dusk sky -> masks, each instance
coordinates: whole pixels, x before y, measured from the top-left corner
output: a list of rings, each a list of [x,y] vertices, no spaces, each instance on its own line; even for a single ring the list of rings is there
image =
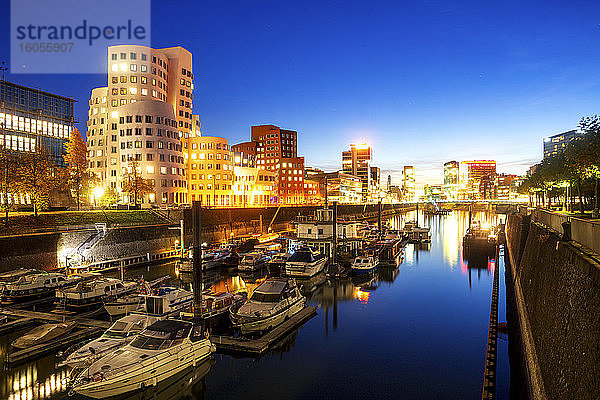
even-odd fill
[[[394,184],[399,184],[402,165],[416,165],[418,183],[442,183],[442,164],[448,160],[496,159],[499,172],[522,173],[541,158],[542,137],[575,128],[580,118],[600,111],[600,12],[600,1],[481,2],[413,1],[274,1],[242,2],[154,1],[152,8],[152,46],[157,48],[181,45],[194,54],[194,112],[200,115],[203,134],[227,137],[231,145],[249,139],[251,125],[268,123],[299,131],[299,155],[305,157],[306,165],[332,170],[341,168],[341,152],[354,142],[368,142],[373,146],[374,165],[382,167],[382,182],[392,173]],[[6,74],[6,80],[76,98],[77,127],[84,132],[90,89],[106,85],[106,75],[42,75]],[[2,28],[1,60],[9,61],[9,13],[1,15]],[[10,2],[3,0],[3,10],[7,10]]]

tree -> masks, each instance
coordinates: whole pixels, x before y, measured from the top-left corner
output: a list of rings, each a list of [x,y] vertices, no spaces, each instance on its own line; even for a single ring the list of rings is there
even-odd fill
[[[112,206],[116,204],[118,200],[118,196],[116,191],[113,188],[109,188],[104,194],[101,199],[101,202],[104,207]]]
[[[75,195],[77,204],[77,210],[80,209],[81,198],[84,191],[84,188],[89,187],[89,180],[90,176],[88,172],[88,167],[87,148],[86,144],[78,130],[76,128],[71,132],[69,140],[65,145],[66,153],[64,157],[66,168],[65,172],[67,185]]]
[[[122,182],[123,182],[122,191],[129,195],[129,203],[133,197],[133,203],[137,208],[138,200],[143,199],[144,194],[152,193],[154,189],[152,182],[148,179],[144,179],[141,174],[141,168],[137,160],[131,160],[127,169],[127,172],[123,175]]]
[[[579,124],[579,128],[586,134],[579,142],[578,147],[579,150],[577,156],[581,165],[584,177],[594,180],[594,205],[593,216],[597,219],[599,212],[599,205],[600,189],[599,185],[600,177],[600,118],[597,114],[592,116],[582,118]]]
[[[46,209],[49,205],[50,192],[57,187],[58,179],[54,166],[51,162],[47,151],[38,144],[34,152],[25,153],[21,153],[21,162],[18,168],[18,172],[19,186],[22,192],[26,192],[30,195],[35,214],[36,218],[40,210]]]
[[[2,200],[1,207],[5,214],[5,225],[8,226],[9,220],[9,211],[14,207],[14,201],[9,198],[19,191],[18,166],[19,168],[19,155],[15,152],[7,148],[6,149],[3,144],[0,149],[0,192],[2,196]]]

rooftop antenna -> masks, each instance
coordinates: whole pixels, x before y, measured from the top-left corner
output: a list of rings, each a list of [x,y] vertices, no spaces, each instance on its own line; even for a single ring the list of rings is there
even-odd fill
[[[1,80],[4,81],[5,79],[5,71],[8,71],[8,67],[6,66],[6,62],[4,61],[2,61],[0,65],[1,76]]]

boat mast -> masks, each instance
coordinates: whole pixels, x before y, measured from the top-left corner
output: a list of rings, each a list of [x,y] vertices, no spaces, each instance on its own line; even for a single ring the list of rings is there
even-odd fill
[[[192,210],[192,223],[194,247],[193,248],[193,275],[194,311],[194,323],[199,325],[202,321],[202,284],[203,278],[201,244],[201,201],[193,201]]]

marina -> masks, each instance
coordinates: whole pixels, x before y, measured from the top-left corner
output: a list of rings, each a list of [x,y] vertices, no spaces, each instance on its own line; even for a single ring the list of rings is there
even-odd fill
[[[237,328],[229,322],[211,325],[209,339],[215,347],[215,362],[203,378],[208,384],[202,386],[205,398],[233,397],[245,392],[243,398],[257,398],[260,394],[250,385],[252,380],[269,375],[293,387],[290,371],[308,364],[313,357],[336,365],[340,375],[333,374],[331,386],[339,394],[348,393],[343,376],[355,377],[357,364],[351,362],[345,366],[335,362],[350,347],[368,350],[361,358],[361,362],[373,363],[379,358],[378,351],[356,335],[368,335],[378,343],[393,346],[394,360],[405,356],[421,365],[414,371],[407,370],[395,361],[394,386],[413,388],[406,398],[421,398],[422,390],[410,384],[416,372],[426,371],[433,376],[442,372],[434,368],[434,358],[414,358],[413,346],[424,346],[423,338],[429,336],[437,341],[426,345],[436,349],[452,340],[457,352],[447,353],[447,360],[467,358],[467,367],[459,374],[461,386],[453,389],[467,396],[481,390],[489,307],[489,293],[496,262],[492,257],[482,267],[464,258],[462,240],[469,226],[466,213],[455,213],[449,216],[420,216],[431,230],[431,243],[409,244],[407,238],[398,233],[414,216],[409,213],[386,218],[387,238],[364,242],[364,250],[375,249],[377,254],[357,257],[369,261],[368,273],[353,274],[350,262],[345,266],[346,278],[328,278],[325,270],[307,274],[306,278],[296,278],[297,287],[307,304],[279,322],[262,324],[256,333]],[[50,370],[62,378],[53,397],[66,397],[71,367],[63,362],[62,352],[69,348],[85,348],[85,342],[99,337],[112,325],[111,318],[104,309],[77,312],[56,310],[37,302],[36,311],[10,306],[2,308],[0,314],[8,317],[4,350],[4,390],[0,395],[13,399],[23,390],[31,390],[38,397],[46,375],[39,375],[27,386],[15,392],[11,374],[50,362],[56,366]],[[250,274],[233,271],[225,265],[212,268],[203,274],[203,288],[207,291],[203,311],[207,318],[218,313],[235,299],[222,293],[241,293],[262,301],[283,288],[259,289],[274,270],[283,276],[272,282],[285,282],[287,258],[279,251],[281,267],[272,269],[264,266]],[[192,289],[190,273],[180,271],[174,261],[156,265],[108,271],[102,274],[110,282],[122,274],[125,280],[160,280],[161,285],[145,296],[147,300],[155,293],[166,293],[173,288]],[[41,323],[59,324],[71,320],[77,325],[59,341],[50,341],[24,349],[10,349],[17,328],[24,332]],[[449,338],[436,334],[441,315],[433,312],[436,303],[438,307],[458,307],[460,320],[449,332]],[[499,399],[507,388],[507,358],[499,355],[497,372]],[[242,377],[233,372],[240,368],[247,368],[252,360],[258,361],[258,365]],[[417,314],[410,306],[417,303],[432,304],[423,308],[423,314]],[[372,364],[370,368],[379,375],[391,377],[391,370],[387,372]],[[454,335],[467,333],[458,326],[469,327],[470,340],[459,339]],[[465,293],[474,299],[470,305],[459,300]],[[151,312],[157,315],[161,306],[155,300]],[[478,279],[470,281],[471,268],[477,270]],[[276,398],[282,395],[271,388],[266,391]],[[465,307],[478,309],[476,318]],[[304,385],[315,385],[318,381],[304,380]],[[343,328],[349,323],[359,329],[350,330]],[[481,215],[493,222],[498,217]],[[315,261],[314,257],[306,261],[308,266]],[[371,398],[379,398],[375,389]],[[503,344],[497,343],[501,353]],[[332,346],[325,345],[333,339]]]

